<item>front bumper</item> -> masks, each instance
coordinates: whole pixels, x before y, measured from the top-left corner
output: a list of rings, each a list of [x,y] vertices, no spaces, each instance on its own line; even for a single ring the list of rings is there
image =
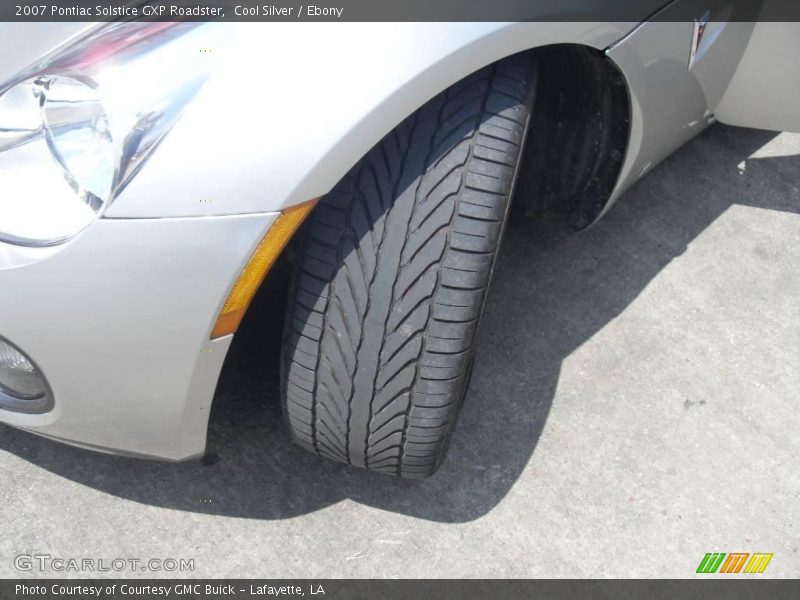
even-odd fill
[[[74,240],[55,249],[36,251],[0,243],[0,335],[17,345],[34,360],[49,383],[54,401],[53,410],[39,415],[22,414],[0,409],[0,421],[74,444],[112,452],[175,460],[187,459],[204,453],[209,412],[218,376],[232,336],[211,341],[208,336],[232,284],[277,213],[262,213],[235,216],[147,219],[101,219]]]

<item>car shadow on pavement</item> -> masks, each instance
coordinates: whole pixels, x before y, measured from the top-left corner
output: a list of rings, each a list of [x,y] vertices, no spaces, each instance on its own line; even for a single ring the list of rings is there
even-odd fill
[[[309,455],[290,444],[282,430],[278,397],[278,349],[285,278],[273,275],[232,348],[217,393],[209,432],[208,453],[204,459],[174,464],[103,455],[70,447],[0,425],[0,448],[65,478],[129,500],[165,508],[253,519],[280,519],[302,515],[348,499],[384,510],[441,522],[463,522],[477,519],[497,506],[525,470],[545,426],[564,359],[622,312],[669,262],[682,254],[693,240],[734,203],[800,214],[800,156],[748,158],[778,134],[714,125],[635,185],[597,226],[575,235],[556,224],[534,223],[515,216],[509,224],[479,340],[479,353],[472,384],[448,457],[441,470],[428,481],[410,482],[355,470]]]

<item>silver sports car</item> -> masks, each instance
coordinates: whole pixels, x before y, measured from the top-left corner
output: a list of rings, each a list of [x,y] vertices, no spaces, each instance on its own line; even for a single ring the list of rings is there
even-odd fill
[[[267,273],[278,261],[292,270],[282,345],[281,397],[286,430],[297,444],[317,454],[363,468],[409,478],[430,476],[442,461],[471,376],[478,328],[512,197],[530,218],[556,214],[577,229],[590,226],[636,179],[714,120],[748,127],[800,131],[800,23],[733,19],[740,0],[687,2],[695,17],[685,21],[662,19],[650,9],[661,2],[643,2],[638,20],[621,22],[539,20],[514,23],[7,23],[0,26],[0,421],[55,439],[98,450],[172,460],[202,456],[215,386],[234,335]]]

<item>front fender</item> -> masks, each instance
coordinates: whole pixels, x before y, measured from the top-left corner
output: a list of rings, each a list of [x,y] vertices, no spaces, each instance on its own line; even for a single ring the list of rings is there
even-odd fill
[[[637,23],[576,22],[476,23],[258,23],[217,25],[238,28],[230,47],[204,49],[221,54],[218,68],[141,172],[107,211],[107,217],[124,218],[224,215],[274,211],[324,194],[378,141],[425,102],[468,74],[513,53],[554,43],[575,43],[603,49],[627,34]]]

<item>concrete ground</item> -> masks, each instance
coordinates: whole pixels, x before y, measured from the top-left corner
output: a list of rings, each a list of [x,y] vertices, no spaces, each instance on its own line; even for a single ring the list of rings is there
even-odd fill
[[[92,454],[0,425],[0,577],[22,576],[12,562],[19,553],[42,553],[65,558],[183,558],[195,560],[194,577],[691,577],[706,552],[773,552],[766,576],[800,576],[800,190],[800,136],[714,126],[705,132],[637,184],[594,229],[575,235],[516,219],[510,224],[481,336],[480,354],[466,406],[448,459],[438,475],[424,483],[405,482],[354,471],[304,454],[287,443],[280,427],[274,351],[259,351],[275,341],[276,319],[251,320],[251,335],[239,339],[218,392],[206,460],[173,465]]]

